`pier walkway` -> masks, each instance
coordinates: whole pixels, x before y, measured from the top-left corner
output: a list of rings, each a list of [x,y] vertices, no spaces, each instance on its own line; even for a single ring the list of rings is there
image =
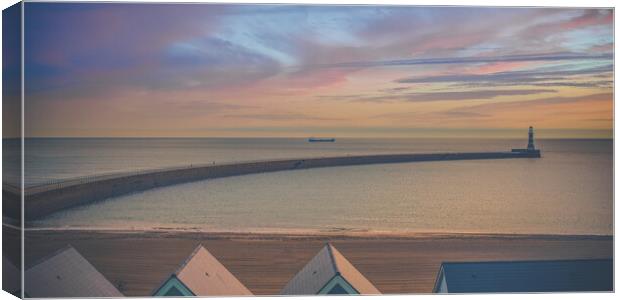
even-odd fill
[[[122,195],[143,191],[150,189],[201,180],[261,173],[327,167],[396,163],[461,160],[498,159],[521,158],[539,158],[541,153],[537,152],[477,152],[455,153],[407,154],[387,154],[290,159],[230,163],[224,164],[208,164],[132,172],[97,175],[65,180],[37,186],[26,187],[24,198],[25,220],[35,220],[64,209]],[[18,210],[20,200],[19,189],[3,184],[4,208],[10,207]]]

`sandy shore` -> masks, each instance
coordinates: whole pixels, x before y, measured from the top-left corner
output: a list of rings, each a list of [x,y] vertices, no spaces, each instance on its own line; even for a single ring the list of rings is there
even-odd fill
[[[146,296],[180,264],[200,242],[253,292],[258,295],[277,294],[290,278],[327,242],[331,242],[383,293],[430,293],[441,261],[593,258],[609,258],[613,256],[613,241],[611,236],[506,235],[455,234],[367,235],[324,234],[320,235],[275,233],[271,234],[184,232],[154,232],[64,230],[44,231],[46,230],[26,232],[26,266],[68,244],[72,245],[112,282],[120,286],[126,296]]]

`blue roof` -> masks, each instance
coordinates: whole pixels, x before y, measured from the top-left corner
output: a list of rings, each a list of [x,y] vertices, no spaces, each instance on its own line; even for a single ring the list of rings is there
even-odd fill
[[[438,292],[441,279],[445,276],[448,293],[515,292],[557,292],[580,291],[613,291],[613,259],[589,259],[587,260],[557,260],[535,261],[500,261],[478,262],[446,262],[442,263],[433,292]]]

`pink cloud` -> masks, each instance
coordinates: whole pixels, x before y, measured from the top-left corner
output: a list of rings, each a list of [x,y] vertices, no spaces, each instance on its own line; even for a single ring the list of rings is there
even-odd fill
[[[347,81],[347,76],[352,73],[358,70],[356,69],[330,68],[313,68],[299,71],[289,75],[284,81],[283,83],[286,88],[293,89],[313,89],[343,84]]]
[[[495,63],[491,63],[485,64],[474,69],[470,71],[473,74],[490,74],[500,72],[509,71],[526,66],[530,64],[530,62],[499,62]]]
[[[424,54],[431,52],[435,54],[439,51],[446,50],[451,50],[468,47],[480,43],[489,37],[482,33],[471,33],[469,34],[459,34],[453,35],[447,34],[433,34],[423,39],[414,45],[412,45],[413,52],[412,53],[413,56]]]
[[[561,24],[561,28],[565,30],[571,30],[585,27],[595,25],[599,25],[612,24],[613,20],[613,10],[600,10],[590,9],[585,11],[583,15],[576,17],[572,19],[567,22]]]
[[[613,14],[612,10],[605,10],[590,9],[584,10],[583,14],[570,19],[557,22],[542,24],[527,28],[520,34],[525,38],[543,38],[550,35],[577,29],[582,29],[586,27],[600,25],[613,25]]]

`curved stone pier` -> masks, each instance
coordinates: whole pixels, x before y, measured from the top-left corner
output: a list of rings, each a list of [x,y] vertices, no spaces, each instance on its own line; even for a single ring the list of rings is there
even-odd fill
[[[458,160],[528,158],[540,157],[540,153],[516,152],[480,152],[476,153],[444,153],[422,154],[393,154],[331,157],[300,159],[293,159],[247,162],[213,165],[205,165],[177,168],[91,177],[86,180],[82,179],[69,180],[58,183],[26,188],[24,208],[26,220],[34,220],[64,209],[105,199],[159,187],[208,179],[260,173],[326,167],[412,162]],[[18,201],[19,197],[7,197],[11,190],[3,189],[5,201]]]

